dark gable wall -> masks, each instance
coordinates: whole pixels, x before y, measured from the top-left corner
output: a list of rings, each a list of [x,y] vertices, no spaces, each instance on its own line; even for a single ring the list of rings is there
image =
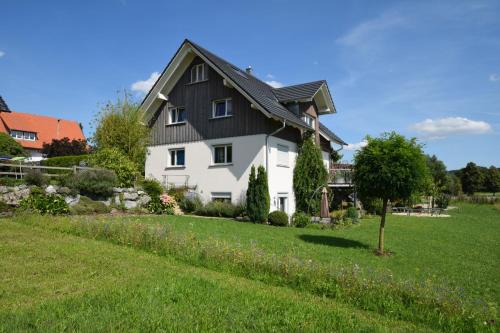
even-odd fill
[[[268,118],[261,112],[250,107],[250,102],[234,88],[228,88],[223,85],[223,78],[208,65],[208,81],[190,84],[190,73],[192,66],[203,62],[200,58],[196,57],[168,96],[169,100],[168,105],[164,105],[157,113],[151,126],[152,134],[152,145],[156,145],[198,141],[209,139],[270,133],[282,126],[281,122]],[[210,119],[212,115],[212,100],[232,97],[233,116],[228,118]],[[187,120],[186,124],[166,126],[168,119],[168,107],[177,107],[185,107]],[[298,143],[300,136],[300,132],[297,128],[288,127],[275,136]]]

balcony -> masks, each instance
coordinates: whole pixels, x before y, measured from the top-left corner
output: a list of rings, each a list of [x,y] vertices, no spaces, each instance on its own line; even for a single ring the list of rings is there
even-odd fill
[[[331,166],[329,173],[329,187],[344,187],[348,188],[353,186],[352,180],[353,166],[352,164],[340,163],[336,163]]]

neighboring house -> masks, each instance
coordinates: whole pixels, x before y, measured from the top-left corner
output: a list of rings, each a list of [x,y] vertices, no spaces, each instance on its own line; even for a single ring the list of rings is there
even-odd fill
[[[146,177],[153,177],[165,183],[178,186],[187,185],[195,190],[205,200],[223,200],[237,202],[245,197],[251,165],[263,165],[267,169],[271,202],[271,211],[279,209],[291,214],[296,210],[293,189],[293,176],[298,144],[304,131],[312,131],[316,143],[321,147],[325,165],[329,169],[332,144],[343,145],[347,144],[318,121],[320,116],[337,112],[325,80],[279,88],[274,88],[253,76],[250,69],[242,70],[189,40],[185,40],[141,104],[146,113],[148,122],[152,130],[152,143],[148,148],[145,170]]]
[[[0,95],[0,132],[9,133],[31,156],[31,160],[36,161],[42,159],[42,155],[41,151],[44,143],[51,143],[53,139],[60,139],[67,137],[71,140],[75,139],[80,140],[86,140],[81,126],[77,121],[67,120],[46,116],[23,113],[11,111]]]

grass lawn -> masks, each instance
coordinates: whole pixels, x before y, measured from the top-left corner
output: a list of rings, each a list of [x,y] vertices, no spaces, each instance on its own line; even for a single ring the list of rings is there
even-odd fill
[[[52,331],[218,331],[280,331],[403,332],[431,331],[424,328],[339,304],[334,301],[284,288],[276,287],[234,276],[189,266],[170,259],[123,246],[68,235],[12,222],[0,219],[0,332],[29,331],[47,332]],[[202,220],[212,224],[219,231],[229,227],[232,222]],[[262,226],[244,225],[245,229],[249,227],[274,232],[274,229],[260,229]],[[183,220],[177,219],[175,223],[188,223],[188,217]],[[312,246],[323,246],[314,243],[308,244]]]
[[[432,279],[463,288],[465,292],[477,297],[490,299],[500,305],[500,211],[491,205],[460,204],[457,209],[450,210],[451,218],[433,218],[394,216],[389,216],[386,226],[386,247],[395,254],[389,257],[378,257],[372,254],[378,243],[379,218],[363,219],[361,224],[340,230],[319,230],[292,228],[284,228],[238,222],[225,219],[204,218],[191,216],[144,216],[119,218],[144,223],[158,223],[170,225],[174,231],[192,233],[200,239],[216,238],[225,240],[238,246],[245,247],[256,246],[270,252],[284,254],[288,253],[303,258],[348,265],[357,264],[366,271],[375,270],[389,270],[396,276],[402,279]]]

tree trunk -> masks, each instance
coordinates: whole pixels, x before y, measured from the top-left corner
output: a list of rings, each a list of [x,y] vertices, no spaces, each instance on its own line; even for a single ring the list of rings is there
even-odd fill
[[[385,226],[386,212],[388,203],[388,199],[383,198],[383,204],[382,213],[379,231],[379,238],[378,253],[381,255],[385,254],[384,253],[384,230]]]

